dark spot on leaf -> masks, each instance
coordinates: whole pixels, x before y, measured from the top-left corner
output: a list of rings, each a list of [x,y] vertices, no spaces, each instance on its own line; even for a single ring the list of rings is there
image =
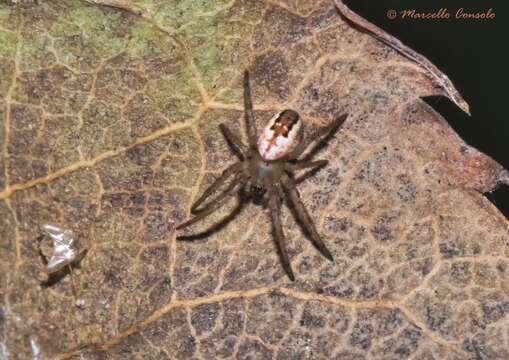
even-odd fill
[[[350,344],[363,350],[368,350],[371,346],[372,339],[374,331],[372,325],[368,324],[356,323],[353,328],[352,332],[350,336]]]
[[[216,320],[219,315],[220,308],[218,304],[203,304],[196,307],[192,309],[191,316],[191,323],[195,329],[198,335],[212,330],[216,322]]]

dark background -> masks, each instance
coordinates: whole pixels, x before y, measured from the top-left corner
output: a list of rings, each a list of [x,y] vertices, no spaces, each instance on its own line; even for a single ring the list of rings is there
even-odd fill
[[[506,55],[509,49],[508,30],[509,1],[449,0],[445,1],[429,0],[425,1],[409,0],[388,0],[381,2],[370,0],[351,0],[344,2],[354,11],[399,39],[404,43],[425,56],[449,77],[470,106],[471,116],[465,114],[446,98],[429,98],[424,100],[438,111],[467,143],[487,154],[502,164],[505,168],[509,168],[509,117],[506,110],[509,100],[506,84],[508,63]],[[401,19],[399,12],[405,9],[416,9],[416,12],[434,12],[446,7],[450,15],[450,19]],[[509,218],[509,187],[503,186],[486,196]],[[496,15],[495,19],[487,20],[477,20],[455,19],[456,10],[461,7],[468,11],[486,11],[491,7]],[[386,14],[389,9],[398,10],[398,17],[393,20],[388,19]]]

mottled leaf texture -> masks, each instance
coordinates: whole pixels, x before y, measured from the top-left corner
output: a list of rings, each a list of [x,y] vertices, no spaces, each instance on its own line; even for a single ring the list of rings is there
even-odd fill
[[[428,61],[350,12],[341,2],[296,0],[267,1],[241,0],[193,1],[189,0],[91,1],[6,1],[0,5],[0,359],[394,359],[509,359],[509,228],[507,220],[481,195],[509,178],[499,164],[462,141],[442,117],[419,98],[426,95],[445,95],[467,112],[469,108],[447,78]],[[244,138],[242,72],[250,69],[255,116],[261,125],[280,109],[293,108],[303,116],[308,135],[344,112],[350,114],[344,125],[315,157],[329,160],[329,165],[298,185],[301,196],[335,261],[327,261],[313,246],[285,206],[281,215],[296,280],[290,283],[280,263],[267,209],[232,198],[219,213],[183,232],[183,236],[198,233],[223,220],[223,226],[193,241],[176,242],[176,226],[188,218],[191,202],[235,159],[217,126],[222,122]],[[40,283],[44,266],[38,246],[46,222],[71,231],[90,246],[84,258],[51,284]]]

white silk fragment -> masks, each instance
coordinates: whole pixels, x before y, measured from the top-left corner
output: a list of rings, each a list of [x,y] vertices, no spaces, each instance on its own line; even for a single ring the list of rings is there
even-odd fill
[[[64,230],[56,226],[48,224],[44,224],[43,228],[50,236],[53,242],[52,253],[46,266],[46,270],[51,273],[59,269],[64,265],[72,263],[76,258],[77,252],[74,248],[74,236],[72,230]]]

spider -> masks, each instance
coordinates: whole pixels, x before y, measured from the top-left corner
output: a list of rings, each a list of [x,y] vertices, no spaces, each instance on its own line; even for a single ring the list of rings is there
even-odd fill
[[[288,109],[275,114],[263,129],[258,139],[250,92],[249,72],[245,70],[244,75],[244,113],[248,142],[248,147],[223,124],[219,125],[220,130],[240,160],[227,168],[222,173],[191,206],[191,212],[195,217],[179,225],[176,229],[181,229],[195,223],[209,215],[224,205],[229,197],[241,191],[256,203],[260,203],[268,207],[272,222],[273,230],[283,267],[291,281],[295,281],[295,277],[289,260],[281,218],[281,206],[285,197],[292,207],[297,218],[301,223],[316,247],[328,259],[333,261],[333,257],[322,240],[309,214],[300,198],[294,175],[295,171],[305,169],[317,170],[328,164],[328,160],[319,160],[313,161],[309,159],[313,152],[302,159],[298,159],[310,146],[313,141],[304,142],[301,135],[303,126],[300,116],[296,111]],[[342,124],[346,120],[347,114],[343,114],[328,126],[318,131],[316,138],[319,140],[317,145],[322,145]],[[201,206],[210,196],[226,183],[230,177],[234,178],[216,198]]]

